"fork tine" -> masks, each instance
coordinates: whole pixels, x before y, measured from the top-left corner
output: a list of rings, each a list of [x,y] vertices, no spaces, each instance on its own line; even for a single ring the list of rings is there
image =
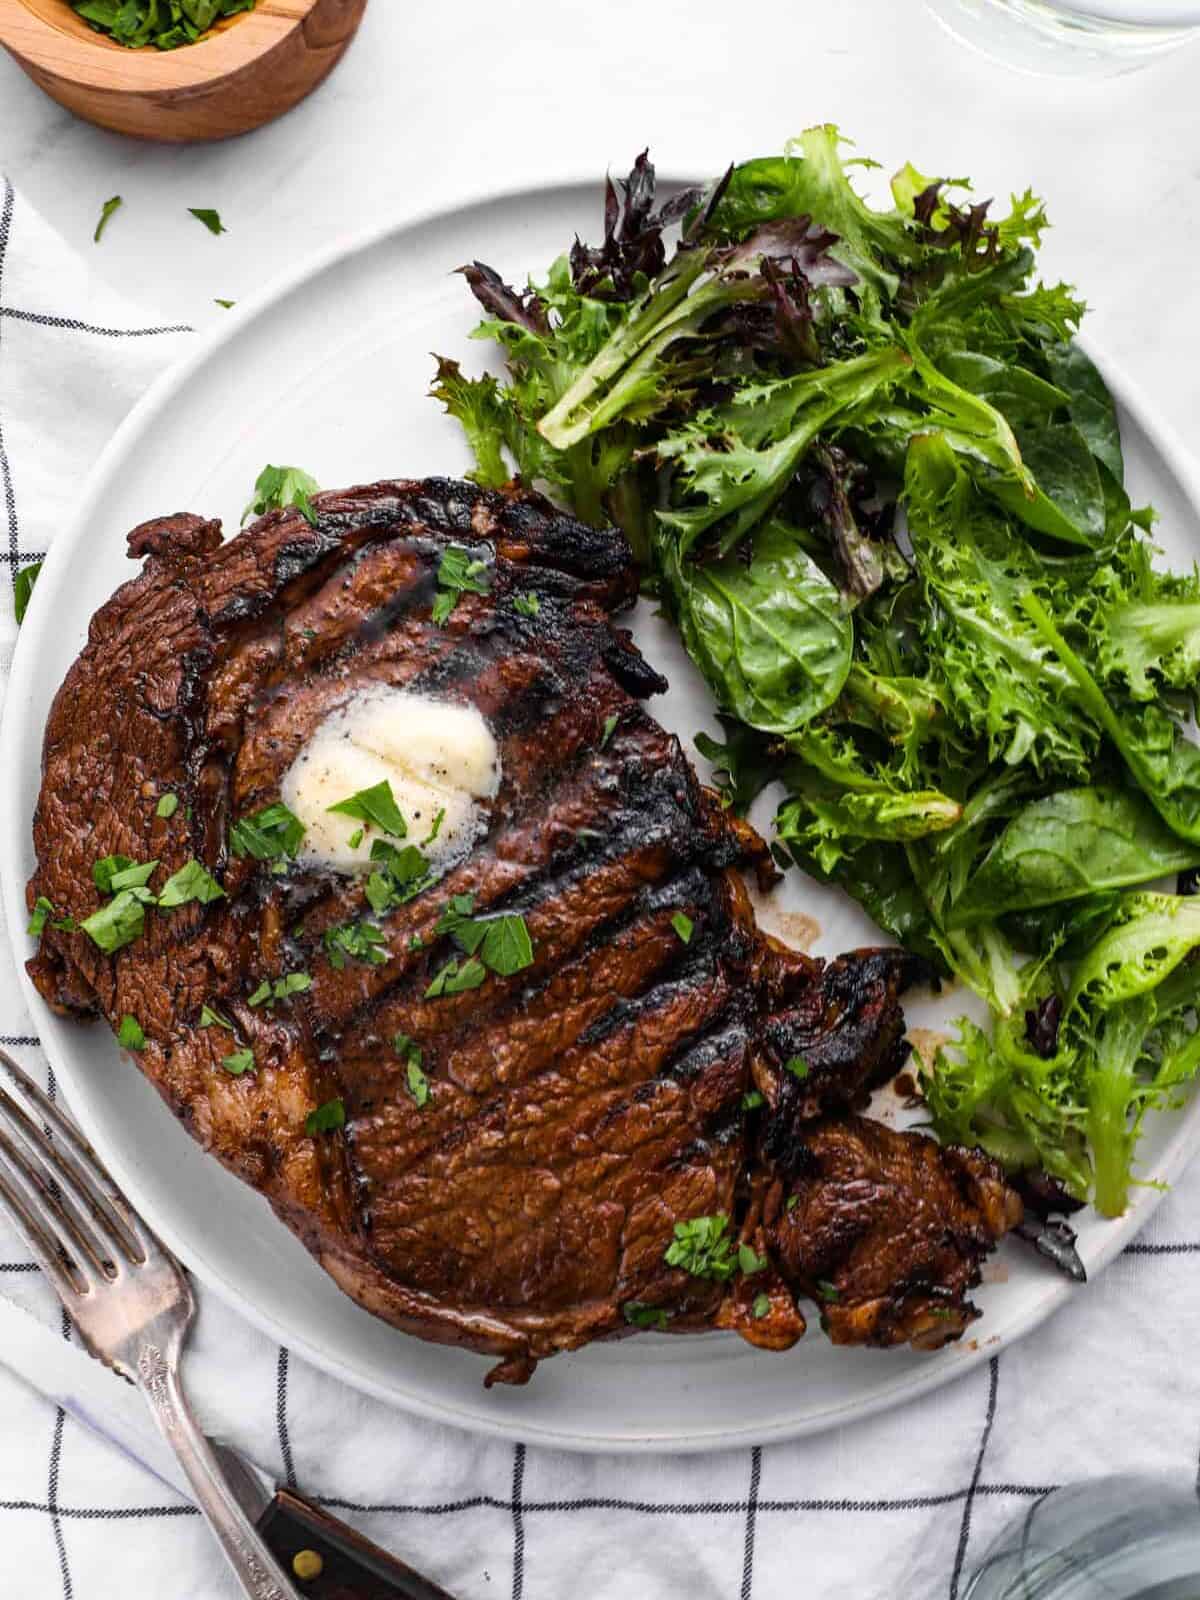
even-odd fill
[[[12,1137],[0,1116],[0,1169],[7,1178],[10,1192],[21,1194],[27,1210],[70,1263],[76,1275],[84,1283],[84,1292],[101,1286],[100,1279],[112,1280],[117,1274],[117,1266],[105,1244],[87,1225],[77,1208],[64,1199],[54,1174],[30,1159],[27,1153]]]
[[[58,1243],[46,1231],[40,1217],[31,1207],[20,1189],[10,1181],[5,1168],[0,1164],[0,1206],[7,1211],[35,1257],[66,1305],[72,1306],[88,1288],[87,1282],[76,1266],[72,1258],[65,1262]],[[72,1269],[79,1275],[72,1277]]]
[[[153,1254],[161,1254],[161,1247],[123,1196],[91,1147],[74,1125],[5,1050],[0,1047],[0,1065],[59,1142],[54,1144],[0,1088],[0,1102],[6,1101],[22,1119],[22,1124],[46,1161],[113,1236],[117,1244],[133,1264],[141,1264]]]
[[[16,1135],[23,1145],[26,1162],[45,1168],[50,1180],[69,1195],[85,1227],[90,1217],[91,1231],[98,1232],[107,1249],[113,1253],[122,1252],[131,1264],[138,1264],[146,1258],[137,1241],[106,1197],[100,1194],[71,1152],[61,1142],[56,1144],[9,1094],[0,1086],[0,1135],[7,1129],[10,1136]]]

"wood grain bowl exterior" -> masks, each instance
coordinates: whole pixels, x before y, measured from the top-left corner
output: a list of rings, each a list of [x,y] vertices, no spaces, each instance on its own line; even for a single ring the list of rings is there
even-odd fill
[[[231,18],[200,43],[167,52],[126,49],[88,27],[63,0],[0,0],[0,41],[31,79],[56,101],[95,125],[142,139],[171,142],[215,140],[247,132],[281,116],[313,90],[336,65],[360,24],[367,0],[261,0],[254,11]]]

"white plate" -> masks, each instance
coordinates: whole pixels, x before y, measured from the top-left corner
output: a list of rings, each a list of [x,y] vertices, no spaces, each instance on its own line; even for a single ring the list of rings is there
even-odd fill
[[[19,946],[25,917],[23,887],[33,865],[29,825],[38,785],[42,731],[52,696],[85,639],[89,617],[133,569],[124,554],[125,531],[154,514],[183,510],[222,515],[232,531],[260,468],[268,461],[300,464],[329,486],[464,470],[468,461],[456,427],[427,396],[434,350],[481,365],[484,348],[467,343],[475,307],[455,267],[478,256],[517,281],[543,267],[575,236],[597,233],[602,197],[594,181],[484,201],[391,229],[361,244],[340,247],[238,311],[153,389],[118,432],[87,485],[75,521],[53,544],[16,652],[0,747],[0,857],[5,912]],[[833,1349],[815,1329],[788,1355],[756,1353],[734,1336],[644,1337],[547,1361],[526,1389],[482,1389],[485,1359],[406,1338],[344,1297],[255,1193],[227,1174],[187,1136],[106,1031],[55,1018],[26,980],[27,999],[48,1056],[81,1123],[137,1207],[202,1280],[278,1339],[344,1380],[415,1412],[485,1432],[583,1450],[697,1450],[813,1433],[911,1398],[958,1376],[1069,1300],[1073,1288],[1024,1247],[1008,1246],[977,1298],[985,1313],[972,1339],[937,1355]],[[1182,448],[1118,380],[1132,495],[1159,506],[1163,545],[1173,562],[1196,557],[1200,484]],[[669,630],[643,610],[634,629],[646,654],[672,681],[655,712],[690,748],[696,729],[715,731],[709,697]],[[819,920],[821,953],[878,941],[878,933],[847,899],[791,874],[772,902]],[[1200,1107],[1194,1100],[1183,1113],[1151,1122],[1142,1146],[1142,1174],[1169,1182],[1194,1148]],[[1115,1223],[1082,1214],[1079,1248],[1093,1276],[1145,1223],[1159,1192],[1138,1187],[1127,1215]],[[962,995],[909,1006],[910,1020],[936,1025],[963,1007]],[[897,1114],[885,1094],[876,1114]]]

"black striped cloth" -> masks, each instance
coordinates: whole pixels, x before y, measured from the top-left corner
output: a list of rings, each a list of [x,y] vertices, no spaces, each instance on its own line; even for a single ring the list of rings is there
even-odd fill
[[[1200,1366],[1191,1355],[1200,1301],[1200,1168],[1161,1206],[1150,1231],[1048,1326],[921,1402],[814,1440],[691,1458],[576,1457],[489,1441],[406,1417],[305,1366],[204,1292],[188,1382],[210,1424],[466,1600],[628,1600],[629,1595],[755,1600],[810,1593],[831,1600],[957,1600],[993,1534],[1052,1485],[1114,1470],[1166,1470],[1194,1485],[1200,1457]],[[93,280],[79,260],[4,183],[0,211],[0,488],[5,578],[0,587],[0,695],[16,635],[11,593],[17,571],[42,556],[84,472],[146,383],[180,350],[188,329],[146,325]],[[198,1599],[235,1593],[196,1512],[0,1368],[0,1593],[32,1600]],[[0,1289],[70,1338],[57,1304],[10,1231],[0,1223]],[[37,1042],[12,980],[0,986],[0,1042],[47,1081]],[[0,931],[0,970],[26,948]]]

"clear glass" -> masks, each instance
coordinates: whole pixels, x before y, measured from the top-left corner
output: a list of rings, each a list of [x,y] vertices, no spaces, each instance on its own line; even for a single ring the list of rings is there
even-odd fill
[[[1142,67],[1165,51],[1200,38],[1200,1],[1182,0],[926,0],[929,7],[950,32],[965,43],[1029,71],[1059,75],[1090,76],[1110,75]]]
[[[1128,1476],[1101,1479],[1059,1490],[1032,1504],[994,1542],[967,1586],[963,1600],[1200,1600],[1200,1504],[1194,1487],[1169,1480]]]

